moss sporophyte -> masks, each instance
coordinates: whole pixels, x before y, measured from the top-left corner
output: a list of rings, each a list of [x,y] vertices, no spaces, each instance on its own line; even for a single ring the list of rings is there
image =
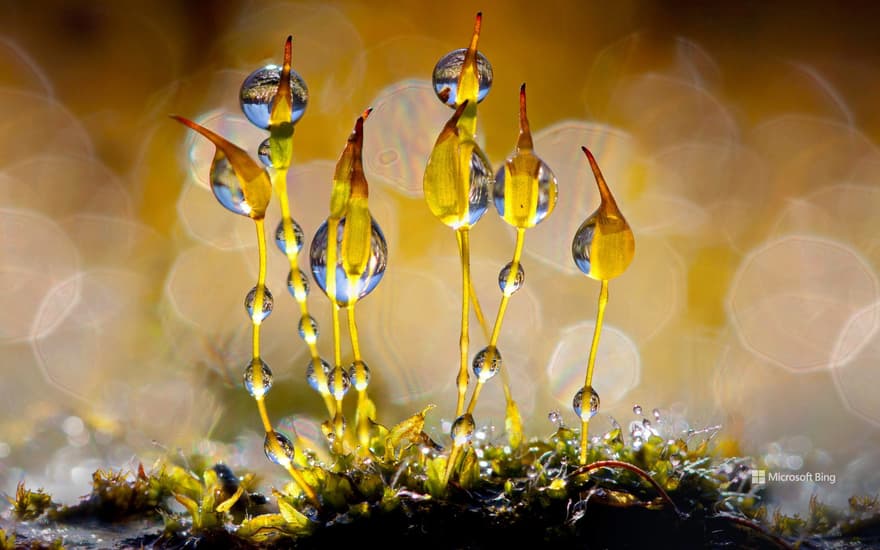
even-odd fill
[[[363,162],[364,134],[369,131],[369,108],[357,117],[333,173],[328,214],[307,248],[311,279],[331,303],[333,358],[325,360],[318,351],[319,326],[309,311],[310,276],[299,265],[307,237],[294,218],[287,187],[295,125],[304,114],[309,98],[306,83],[292,68],[292,38],[286,39],[282,65],[266,65],[247,76],[240,90],[241,109],[249,121],[270,134],[259,147],[259,161],[222,136],[181,116],[172,117],[210,140],[216,149],[210,171],[210,186],[222,207],[253,220],[258,245],[257,282],[243,300],[252,331],[252,359],[244,366],[243,386],[254,399],[265,436],[264,455],[287,472],[292,481],[273,493],[273,502],[257,493],[254,475],[238,476],[223,464],[211,465],[196,456],[184,462],[170,458],[133,474],[96,471],[91,496],[74,507],[57,506],[47,494],[21,487],[11,501],[16,520],[82,521],[87,518],[112,521],[145,515],[163,517],[165,530],[139,539],[141,544],[176,546],[191,537],[219,545],[274,544],[318,545],[363,537],[394,537],[435,547],[494,547],[508,543],[572,542],[579,546],[655,546],[673,538],[686,547],[720,543],[784,548],[799,539],[821,533],[863,534],[877,524],[877,501],[854,501],[848,515],[836,515],[816,502],[810,518],[768,517],[761,487],[751,484],[750,471],[760,466],[750,460],[724,456],[709,443],[717,430],[662,434],[646,420],[626,435],[619,426],[589,438],[589,424],[601,401],[592,384],[610,280],[624,273],[635,255],[634,235],[586,143],[581,145],[597,184],[601,203],[570,238],[573,261],[583,273],[601,284],[594,333],[585,355],[585,381],[571,402],[581,425],[571,430],[555,414],[556,432],[545,441],[526,438],[498,343],[509,302],[526,281],[523,259],[526,232],[554,213],[558,190],[555,174],[534,149],[527,113],[526,84],[519,89],[519,132],[513,152],[495,173],[476,140],[477,107],[492,87],[493,69],[478,47],[483,17],[478,13],[469,46],[443,56],[433,70],[436,97],[453,110],[430,152],[423,180],[424,198],[431,213],[454,231],[461,264],[461,323],[458,367],[442,366],[455,381],[457,400],[448,440],[434,441],[424,429],[433,404],[389,428],[382,424],[368,392],[372,376],[383,377],[382,367],[362,356],[355,307],[383,280],[389,250],[380,226],[371,213]],[[302,377],[321,397],[328,413],[322,428],[333,458],[324,464],[293,429],[290,437],[275,429],[266,407],[274,373],[261,354],[261,328],[272,313],[276,297],[266,285],[268,253],[265,217],[274,194],[282,219],[271,235],[289,265],[288,290],[301,312],[296,331],[310,352]],[[491,206],[516,233],[511,259],[499,272],[500,303],[493,323],[488,323],[474,289],[470,267],[470,233]],[[505,398],[505,441],[487,439],[476,407],[483,387],[499,374]],[[488,344],[473,354],[468,324],[472,310]],[[354,421],[346,422],[342,406],[352,387],[357,395]],[[342,311],[346,316],[352,356],[343,357]],[[15,537],[0,530],[0,548],[16,546]]]

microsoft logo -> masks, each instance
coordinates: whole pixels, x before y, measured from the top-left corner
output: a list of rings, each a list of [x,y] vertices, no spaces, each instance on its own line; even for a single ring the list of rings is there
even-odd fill
[[[752,485],[763,485],[767,483],[766,474],[766,470],[760,469],[751,469],[751,481]]]

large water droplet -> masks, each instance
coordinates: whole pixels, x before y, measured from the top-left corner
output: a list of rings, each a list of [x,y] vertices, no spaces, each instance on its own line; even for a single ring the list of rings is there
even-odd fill
[[[300,301],[305,300],[309,292],[310,287],[308,278],[305,272],[299,269],[300,280],[302,285],[301,289],[297,289],[294,279],[294,272],[291,270],[288,275],[287,281],[288,291],[296,300]]]
[[[366,389],[369,384],[371,376],[370,370],[364,361],[354,361],[349,368],[349,378],[357,391],[362,391]]]
[[[498,281],[500,289],[505,295],[509,296],[515,293],[523,286],[525,273],[521,263],[517,264],[517,271],[512,281],[510,281],[508,285],[513,263],[509,262],[499,273]]]
[[[278,224],[275,233],[275,241],[277,246],[282,253],[286,254],[299,253],[303,246],[305,237],[302,228],[296,221],[291,219],[292,226],[295,241],[293,246],[289,247],[286,241],[284,227],[284,221],[282,218]]]
[[[590,260],[591,248],[594,238],[597,221],[595,215],[592,215],[581,225],[575,234],[572,243],[572,256],[576,265],[584,274],[589,275],[591,266]]]
[[[269,460],[284,467],[289,466],[295,457],[295,452],[293,443],[284,435],[275,431],[267,432],[264,442],[264,452]]]
[[[263,287],[263,294],[262,307],[260,311],[254,311],[255,303],[257,292],[257,288],[255,285],[248,293],[245,300],[245,307],[249,316],[253,321],[258,323],[264,320],[272,312],[274,305],[274,299],[271,293],[267,287]]]
[[[316,391],[323,394],[329,392],[329,390],[326,386],[321,384],[315,372],[314,361],[310,359],[306,369],[306,379],[309,386]],[[328,380],[332,369],[328,363],[322,359],[320,360],[324,373],[325,379]]]
[[[387,246],[384,235],[374,219],[372,223],[371,255],[364,273],[355,283],[353,289],[343,265],[343,259],[341,254],[345,217],[338,223],[336,250],[337,263],[336,267],[335,290],[336,301],[341,306],[345,306],[367,295],[378,285],[385,271],[387,259]],[[329,234],[326,220],[319,228],[312,242],[310,252],[310,260],[312,272],[315,280],[321,290],[327,293],[327,253]],[[351,291],[355,296],[350,296]]]
[[[472,440],[475,429],[475,424],[472,414],[466,413],[457,418],[453,424],[450,432],[454,445],[459,446],[467,444]]]
[[[298,326],[298,331],[299,335],[305,342],[310,344],[316,342],[319,334],[319,329],[317,321],[310,315],[301,316]]]
[[[457,88],[467,50],[463,48],[452,51],[441,58],[434,67],[432,81],[435,93],[443,102],[442,91],[448,88],[449,94],[444,103],[453,108],[457,105]],[[481,102],[487,95],[491,87],[493,79],[493,69],[487,58],[478,50],[476,56],[479,87],[477,101]]]
[[[600,399],[598,393],[591,387],[582,387],[575,395],[572,404],[575,414],[583,421],[587,421],[594,416],[598,412],[600,404]],[[589,401],[587,410],[583,408],[585,393],[589,393]]]
[[[341,400],[349,390],[350,384],[348,373],[341,367],[337,366],[332,370],[328,380],[328,389],[335,399]]]
[[[502,358],[500,352],[494,346],[488,346],[480,351],[474,358],[472,365],[473,371],[475,375],[479,380],[484,382],[494,377],[502,366]]]
[[[220,155],[215,158],[211,166],[210,175],[211,187],[214,195],[220,204],[234,213],[245,216],[249,216],[252,209],[251,205],[246,202],[244,191],[239,180],[226,156]]]
[[[493,199],[496,210],[501,217],[516,227],[532,227],[543,221],[556,207],[558,185],[556,177],[547,164],[541,160],[537,159],[538,164],[537,179],[537,195],[535,204],[518,204],[511,205],[511,214],[506,217],[505,192],[505,186],[507,178],[514,177],[509,173],[510,169],[508,162],[496,173],[493,194]]]
[[[252,72],[244,81],[240,90],[240,104],[242,111],[249,121],[259,128],[268,129],[270,121],[271,105],[277,91],[281,76],[281,67],[271,64]],[[290,78],[290,83],[292,98],[292,105],[291,122],[295,123],[303,116],[308,100],[308,92],[305,82],[299,74],[291,69]]]
[[[266,363],[260,358],[254,358],[247,367],[244,374],[244,385],[249,394],[255,398],[261,398],[269,391],[273,383],[273,376],[272,372]]]

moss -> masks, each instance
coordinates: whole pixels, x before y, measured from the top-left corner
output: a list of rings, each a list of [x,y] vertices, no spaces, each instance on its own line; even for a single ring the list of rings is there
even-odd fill
[[[394,430],[374,439],[373,455],[368,461],[349,456],[328,467],[317,463],[306,453],[299,469],[320,495],[321,509],[313,508],[294,482],[272,494],[274,503],[254,491],[257,479],[250,473],[236,475],[222,464],[204,468],[201,475],[172,462],[159,462],[148,471],[141,467],[134,473],[95,471],[91,494],[73,507],[58,506],[46,493],[20,487],[11,502],[13,516],[20,521],[39,521],[58,528],[88,522],[119,524],[145,518],[154,520],[154,534],[126,541],[130,545],[151,544],[160,548],[191,544],[240,548],[277,547],[319,548],[329,544],[374,540],[391,547],[414,544],[422,548],[494,548],[503,545],[544,547],[549,544],[568,544],[574,547],[645,547],[674,539],[679,546],[733,545],[761,548],[787,547],[806,541],[817,547],[840,547],[880,541],[880,506],[875,498],[853,497],[847,510],[833,509],[814,499],[805,518],[768,512],[762,491],[750,486],[749,459],[718,456],[706,441],[692,446],[682,440],[666,441],[654,436],[634,449],[613,432],[589,449],[589,465],[578,467],[576,433],[561,427],[551,439],[531,441],[519,449],[489,444],[469,447],[445,490],[436,482],[445,470],[445,454],[426,444],[424,432],[403,436]],[[3,533],[3,548],[16,545],[13,533]],[[190,464],[204,464],[204,458],[194,457]]]

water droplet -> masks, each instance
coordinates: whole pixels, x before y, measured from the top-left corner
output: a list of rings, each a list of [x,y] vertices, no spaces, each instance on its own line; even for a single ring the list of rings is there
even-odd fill
[[[309,386],[316,391],[323,394],[329,392],[329,389],[321,384],[315,372],[314,365],[314,361],[310,359],[306,369],[306,379]],[[325,360],[321,359],[320,361],[325,375],[325,379],[329,381],[330,374],[332,370],[330,366]]]
[[[264,166],[268,167],[272,167],[270,138],[266,138],[266,139],[262,141],[258,147],[257,154],[258,158]]]
[[[556,177],[547,164],[536,157],[532,157],[537,163],[537,195],[531,195],[535,198],[524,202],[520,195],[515,193],[511,197],[511,201],[521,201],[506,205],[506,184],[509,178],[523,178],[513,168],[513,157],[496,173],[493,192],[493,201],[498,214],[507,222],[516,227],[533,227],[543,221],[556,207],[558,185]],[[528,189],[529,193],[533,194],[533,189]],[[530,179],[534,176],[528,175]]]
[[[469,443],[473,437],[475,429],[475,424],[472,414],[466,413],[457,418],[453,424],[450,433],[455,445],[460,446]]]
[[[634,414],[639,415],[643,414],[642,413],[642,407],[640,406],[641,405],[635,404],[632,409]]]
[[[349,378],[357,391],[362,391],[366,389],[369,384],[371,375],[369,367],[362,361],[354,361],[349,368]]]
[[[244,375],[244,384],[246,389],[251,396],[255,398],[261,398],[269,391],[273,383],[273,375],[271,370],[265,362],[260,358],[254,358],[246,368]]]
[[[531,480],[535,480],[538,476],[538,472],[537,468],[533,465],[530,465],[526,471],[526,476]]]
[[[309,280],[305,272],[301,270],[299,270],[300,279],[302,283],[301,291],[297,290],[293,276],[294,272],[291,270],[288,275],[287,282],[289,292],[296,300],[300,301],[305,300],[309,292]]]
[[[653,415],[656,421],[660,421],[661,417],[661,413],[659,409],[658,408],[654,408],[652,412]]]
[[[476,377],[480,380],[484,382],[494,377],[502,366],[502,358],[500,353],[495,347],[489,346],[480,351],[474,358],[472,365],[473,371]]]
[[[589,275],[591,267],[590,261],[591,249],[594,238],[596,226],[596,216],[592,215],[582,224],[576,232],[572,244],[572,254],[574,261],[577,266],[584,274]]]
[[[289,466],[293,460],[295,455],[293,443],[284,435],[275,431],[267,432],[264,443],[264,452],[269,460],[284,467]]]
[[[255,312],[254,308],[257,292],[257,288],[255,285],[248,293],[245,300],[245,307],[249,316],[253,321],[258,323],[264,320],[272,312],[274,305],[274,299],[271,293],[267,287],[263,287],[264,292],[263,293],[262,306],[261,310]]]
[[[651,422],[646,418],[644,418],[642,423],[644,428],[646,429],[650,429],[651,427]]]
[[[304,241],[305,240],[304,233],[300,225],[295,220],[291,220],[294,237],[295,242],[293,246],[294,250],[289,250],[286,241],[284,227],[284,220],[280,220],[275,231],[275,242],[280,251],[285,254],[299,253],[303,247]]]
[[[319,334],[319,329],[317,321],[310,315],[305,315],[300,318],[298,328],[298,332],[301,338],[307,343],[312,343],[316,342]]]
[[[349,377],[346,371],[341,367],[337,367],[332,370],[328,380],[328,389],[335,399],[340,400],[343,398],[349,389],[350,385]]]
[[[246,201],[244,190],[239,179],[227,157],[219,154],[211,165],[210,178],[212,192],[220,204],[234,213],[245,216],[249,216],[252,210],[251,205]]]
[[[352,300],[349,293],[353,290],[344,267],[341,253],[345,219],[339,221],[337,233],[337,263],[336,267],[335,292],[337,304],[343,307],[354,301],[364,297],[376,287],[382,278],[386,267],[387,257],[387,246],[384,235],[374,219],[372,223],[371,255],[366,269],[354,286],[355,295]],[[318,285],[326,294],[327,276],[327,252],[329,233],[326,220],[319,228],[312,242],[310,252],[310,260],[313,276]]]
[[[498,283],[501,290],[505,295],[510,296],[519,290],[522,286],[524,282],[524,270],[521,263],[518,263],[516,275],[508,286],[508,281],[512,268],[513,262],[509,262],[499,273]]]
[[[558,410],[553,410],[548,413],[548,420],[559,428],[561,426],[562,416]]]
[[[434,68],[432,80],[435,93],[443,101],[442,91],[448,88],[449,94],[445,101],[447,105],[454,108],[457,103],[457,91],[458,83],[467,50],[465,47],[448,53],[439,60]],[[487,58],[478,50],[476,56],[479,87],[477,101],[481,102],[489,92],[493,81],[493,69]]]
[[[249,121],[259,128],[268,129],[270,121],[271,105],[280,83],[281,67],[271,64],[252,72],[244,81],[240,90],[240,104],[242,111]],[[292,105],[291,122],[295,123],[303,116],[308,100],[308,92],[305,82],[299,74],[291,69],[290,78],[290,83],[292,98]]]
[[[575,414],[583,421],[587,421],[594,416],[598,412],[600,404],[600,398],[596,391],[591,387],[582,387],[574,396],[572,404]],[[583,408],[584,395],[588,392],[589,394],[589,406],[587,410]]]

